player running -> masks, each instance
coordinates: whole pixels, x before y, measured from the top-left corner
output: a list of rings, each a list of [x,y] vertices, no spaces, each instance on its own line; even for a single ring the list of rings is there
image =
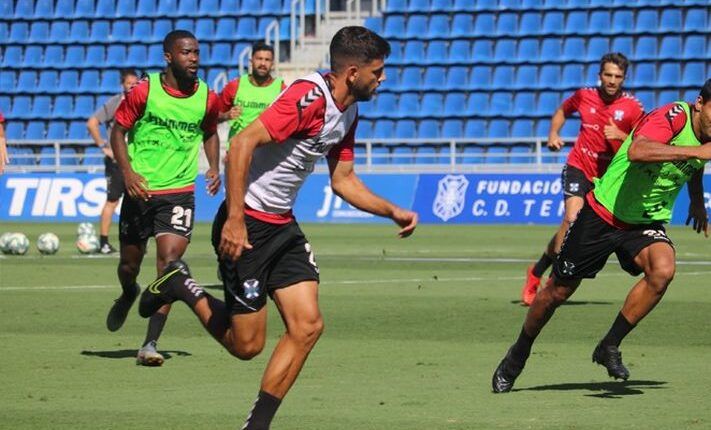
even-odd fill
[[[704,202],[702,178],[705,164],[711,156],[711,78],[705,82],[695,103],[676,102],[660,107],[644,117],[624,142],[602,178],[595,180],[595,189],[587,194],[582,210],[568,232],[553,267],[553,275],[533,300],[518,338],[496,369],[492,379],[494,393],[508,392],[523,369],[530,354],[533,342],[558,307],[573,294],[583,278],[593,278],[604,267],[609,256],[614,252],[623,269],[634,276],[644,273],[643,277],[633,286],[609,331],[593,351],[592,360],[606,368],[609,376],[626,380],[630,373],[623,363],[619,345],[631,330],[658,304],[675,274],[675,250],[663,227],[671,218],[674,202],[681,188],[688,182],[690,202],[687,224],[693,220],[694,229],[707,235],[708,219]]]
[[[522,302],[526,305],[530,305],[540,285],[540,279],[558,254],[564,235],[582,207],[584,197],[593,187],[593,180],[602,176],[615,153],[638,120],[642,117],[644,109],[637,99],[622,89],[629,63],[626,57],[619,53],[608,53],[601,58],[599,75],[600,85],[595,88],[583,88],[578,90],[561,104],[552,117],[547,145],[550,150],[558,151],[565,145],[559,134],[567,118],[577,111],[581,119],[581,125],[578,137],[567,159],[561,175],[563,185],[565,213],[559,228],[549,242],[545,251],[536,263],[528,267],[526,279],[522,292]]]

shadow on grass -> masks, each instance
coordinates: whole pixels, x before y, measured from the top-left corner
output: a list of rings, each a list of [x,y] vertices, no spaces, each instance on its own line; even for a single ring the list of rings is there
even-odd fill
[[[581,390],[593,392],[590,394],[585,394],[585,396],[603,398],[618,399],[627,396],[644,394],[644,390],[660,389],[664,389],[667,382],[663,381],[635,380],[627,380],[629,381],[609,382],[568,383],[537,386],[515,390],[516,391],[576,391]]]
[[[122,350],[100,351],[90,351],[84,350],[79,354],[86,356],[103,358],[114,359],[123,359],[128,358],[135,359],[138,352],[136,349],[124,349]],[[165,360],[169,360],[174,356],[191,356],[191,353],[184,351],[172,351],[158,350],[163,356]]]
[[[561,306],[569,306],[592,305],[610,305],[614,302],[606,301],[580,301],[570,300],[561,304]],[[524,306],[520,300],[519,300],[512,300],[511,303]]]

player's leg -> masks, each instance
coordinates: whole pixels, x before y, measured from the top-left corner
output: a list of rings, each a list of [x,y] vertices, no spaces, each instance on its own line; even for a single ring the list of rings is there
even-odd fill
[[[309,354],[315,345],[323,330],[323,320],[318,305],[318,283],[314,281],[305,281],[285,288],[276,290],[273,296],[286,327],[286,331],[280,339],[273,352],[263,376],[259,394],[243,428],[247,430],[259,430],[268,429],[271,421],[275,414],[282,400],[294,383],[300,372]]]
[[[117,251],[109,242],[109,235],[112,218],[123,192],[124,186],[122,175],[116,163],[106,156],[104,162],[105,166],[105,174],[107,182],[107,199],[102,209],[100,220],[100,248],[99,252],[103,254],[110,254]]]
[[[659,303],[675,274],[675,252],[663,229],[657,230],[649,229],[644,232],[638,232],[637,238],[630,237],[623,243],[628,249],[618,253],[618,257],[624,269],[634,275],[644,272],[644,277],[635,284],[630,291],[621,310],[605,336],[596,347],[593,353],[593,361],[606,367],[610,376],[627,380],[629,372],[623,363],[619,347],[622,341],[649,312]],[[638,246],[645,246],[637,252]]]

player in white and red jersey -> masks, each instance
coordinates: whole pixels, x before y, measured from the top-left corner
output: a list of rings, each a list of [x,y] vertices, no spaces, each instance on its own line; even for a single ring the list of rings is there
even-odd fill
[[[622,53],[608,53],[601,58],[599,75],[600,83],[599,87],[583,88],[578,90],[570,97],[565,100],[552,116],[547,147],[554,151],[560,150],[564,145],[559,133],[566,119],[576,111],[580,114],[581,125],[578,137],[568,157],[562,172],[562,177],[565,206],[565,215],[557,232],[549,242],[547,248],[538,261],[528,268],[526,280],[522,292],[522,300],[525,305],[530,305],[540,285],[540,279],[553,262],[560,249],[565,233],[584,204],[584,197],[593,187],[593,178],[599,178],[603,175],[612,158],[636,123],[644,115],[644,108],[636,98],[622,89],[629,62]]]
[[[385,78],[384,60],[390,53],[389,43],[365,27],[342,27],[331,40],[330,49],[332,72],[324,76],[315,73],[298,80],[283,92],[260,117],[232,139],[227,162],[227,199],[218,212],[213,228],[213,244],[217,252],[225,293],[225,303],[206,294],[190,276],[187,266],[181,261],[173,262],[160,283],[145,290],[138,312],[147,316],[163,304],[178,300],[184,301],[194,312],[210,334],[234,356],[248,361],[264,349],[266,330],[266,295],[273,297],[287,329],[275,348],[265,371],[258,396],[242,430],[268,429],[281,401],[293,384],[324,327],[318,304],[319,271],[310,245],[294,219],[292,208],[299,189],[320,158],[326,156],[329,165],[331,185],[335,193],[354,206],[367,212],[390,218],[401,227],[399,236],[407,237],[414,231],[418,220],[416,213],[400,208],[371,192],[355,174],[353,156],[354,138],[357,119],[357,102],[369,100]]]

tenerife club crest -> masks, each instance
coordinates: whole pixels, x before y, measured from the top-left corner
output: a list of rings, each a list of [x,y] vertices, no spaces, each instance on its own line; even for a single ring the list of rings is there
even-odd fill
[[[445,222],[458,215],[463,211],[465,203],[465,195],[469,182],[464,175],[447,175],[438,182],[438,188],[436,197],[433,203],[432,209],[434,214]]]
[[[260,294],[259,283],[258,279],[250,279],[245,281],[244,281],[243,285],[244,289],[244,295],[246,299],[251,300],[258,298]]]

